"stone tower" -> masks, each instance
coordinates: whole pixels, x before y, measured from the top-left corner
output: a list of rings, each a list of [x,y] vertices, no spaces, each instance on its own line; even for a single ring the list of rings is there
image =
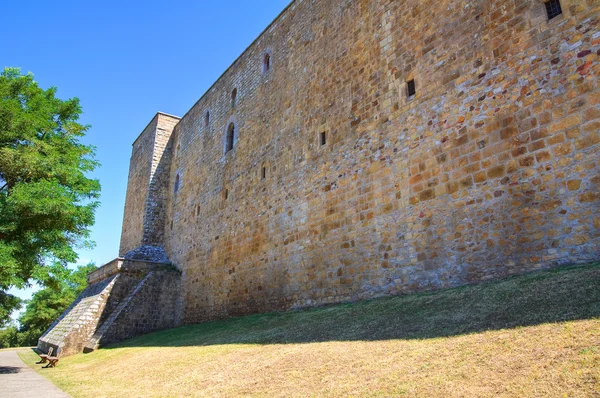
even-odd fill
[[[132,250],[147,246],[161,246],[163,241],[166,190],[168,189],[169,167],[171,156],[169,141],[174,128],[180,118],[159,112],[147,126],[133,144],[129,175],[125,208],[119,254],[123,256]]]
[[[180,119],[163,113],[158,113],[143,131],[133,144],[119,258],[108,263],[88,275],[88,286],[72,304],[51,326],[38,341],[38,348],[45,353],[52,347],[55,351],[60,350],[62,356],[92,351],[101,346],[157,330],[175,327],[180,324],[180,274],[171,264],[161,246],[163,238],[165,205],[169,173],[170,152],[169,141],[174,128]]]

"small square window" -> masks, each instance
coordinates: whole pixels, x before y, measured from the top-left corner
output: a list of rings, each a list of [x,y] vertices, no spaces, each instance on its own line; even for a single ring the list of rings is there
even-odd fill
[[[560,0],[550,0],[545,3],[545,4],[548,17],[548,21],[556,17],[561,14],[562,14],[562,10],[560,2]]]
[[[416,93],[416,88],[414,79],[411,80],[407,82],[407,91],[408,97],[411,97],[415,95]]]
[[[326,136],[326,132],[321,132],[320,135],[320,145],[322,146],[326,145],[327,140]]]

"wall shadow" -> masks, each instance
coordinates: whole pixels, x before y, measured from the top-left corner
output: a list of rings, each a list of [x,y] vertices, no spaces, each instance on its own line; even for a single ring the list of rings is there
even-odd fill
[[[461,335],[492,330],[506,329],[567,321],[600,318],[600,262],[586,266],[563,268],[547,271],[542,271],[498,281],[426,293],[380,299],[363,302],[281,313],[262,314],[186,326],[154,333],[123,342],[106,348],[155,346],[164,347],[198,346],[232,344],[280,344],[337,341],[368,341],[398,339],[426,339]]]

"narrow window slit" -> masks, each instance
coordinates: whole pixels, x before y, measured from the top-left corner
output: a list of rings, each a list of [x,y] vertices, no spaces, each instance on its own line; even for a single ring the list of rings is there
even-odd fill
[[[181,175],[177,174],[175,180],[174,189],[174,193],[177,193],[179,191],[180,185],[180,176]]]
[[[225,151],[226,153],[232,150],[234,146],[235,140],[235,124],[231,123],[228,128],[227,132],[226,141],[226,149]]]
[[[266,167],[262,167],[261,174],[261,178],[264,179],[266,178]]]
[[[269,71],[271,66],[271,55],[268,53],[266,53],[264,57],[263,64],[263,73],[265,73]]]
[[[231,107],[235,109],[237,97],[237,88],[234,88],[231,95]]]
[[[416,90],[415,81],[416,80],[412,79],[411,80],[407,82],[407,91],[408,97],[411,97],[415,95],[416,94]]]
[[[321,132],[320,135],[320,145],[322,146],[326,145],[327,141],[326,132]]]

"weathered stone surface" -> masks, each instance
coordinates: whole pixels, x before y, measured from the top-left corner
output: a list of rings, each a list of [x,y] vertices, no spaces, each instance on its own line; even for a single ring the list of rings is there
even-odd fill
[[[167,263],[162,263],[118,259],[91,273],[88,277],[89,286],[61,316],[38,341],[38,348],[45,352],[51,347],[62,349],[62,355],[67,356],[84,351],[88,352],[102,346],[156,330],[171,328],[180,324],[181,318],[179,294],[180,286],[180,273]]]
[[[166,150],[173,128],[180,119],[176,117],[162,113],[157,114],[133,144],[132,156],[130,162],[129,181],[126,198],[125,213],[122,230],[119,254],[123,255],[141,246],[153,246],[160,245],[164,228],[165,201],[164,197],[168,183],[171,152]]]
[[[126,298],[119,301],[118,304],[94,334],[86,343],[83,351],[87,352],[92,351],[100,347],[154,331],[176,327],[180,324],[180,304],[178,300],[179,296],[177,293],[180,289],[180,274],[175,271],[151,271],[146,274],[142,274],[131,283],[130,291]]]
[[[41,337],[38,342],[38,348],[44,352],[48,352],[49,347],[54,347],[55,353],[58,346],[62,349],[62,355],[66,356],[81,352],[83,351],[84,346],[94,333],[100,321],[104,308],[112,290],[118,278],[118,275],[111,275],[110,277],[89,286],[61,316]]]
[[[453,286],[553,266],[599,259],[600,241],[597,219],[600,202],[598,61],[600,4],[596,1],[562,0],[564,14],[548,22],[542,0],[377,0],[295,1],[239,58],[181,120],[165,118],[168,128],[149,126],[134,144],[120,254],[143,245],[163,246],[170,260],[182,271],[181,294],[184,322],[198,322],[213,318],[347,301]],[[226,152],[231,122],[235,124],[232,150]],[[407,82],[414,78],[417,94],[407,97]],[[261,63],[266,53],[271,55],[271,67],[267,72]],[[160,114],[152,123],[158,125],[164,119]]]
[[[162,247],[156,246],[142,246],[125,254],[123,258],[130,260],[148,261],[152,262],[169,263],[167,255],[165,251]]]

